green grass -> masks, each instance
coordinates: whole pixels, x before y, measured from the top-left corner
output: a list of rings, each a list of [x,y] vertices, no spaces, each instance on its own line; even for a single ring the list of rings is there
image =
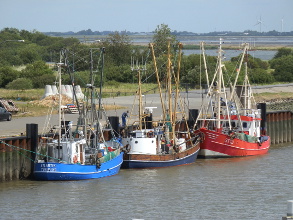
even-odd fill
[[[44,89],[39,89],[21,90],[14,90],[4,89],[0,89],[0,98],[7,99],[17,100],[26,101],[39,100],[44,94]]]
[[[15,101],[27,101],[40,100],[44,94],[45,90],[46,89],[38,89],[22,90],[18,90],[0,89],[0,98],[9,99],[11,99]],[[122,96],[135,95],[138,89],[138,85],[137,84],[127,83],[116,83],[113,85],[104,86],[102,90],[103,94],[103,97]],[[143,83],[142,88],[143,93],[152,93],[157,92],[157,85],[155,84],[144,84]]]

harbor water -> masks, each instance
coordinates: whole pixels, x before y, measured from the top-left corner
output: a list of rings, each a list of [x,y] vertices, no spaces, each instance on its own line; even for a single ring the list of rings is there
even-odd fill
[[[293,200],[293,173],[292,164],[293,145],[273,145],[267,155],[252,157],[217,159],[198,159],[194,164],[183,166],[158,169],[130,170],[121,170],[119,174],[112,177],[92,180],[63,182],[50,182],[25,180],[0,183],[0,202],[1,212],[0,219],[126,219],[204,219],[236,219],[249,220],[260,219],[277,220],[286,215],[287,207],[287,200]]]

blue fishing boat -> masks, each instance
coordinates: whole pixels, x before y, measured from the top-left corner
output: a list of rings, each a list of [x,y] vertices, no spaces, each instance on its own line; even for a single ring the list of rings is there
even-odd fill
[[[121,150],[121,143],[115,139],[115,135],[111,134],[107,135],[108,139],[104,137],[104,131],[99,121],[99,114],[95,108],[97,99],[95,96],[94,87],[88,84],[88,89],[91,91],[87,91],[86,94],[91,94],[90,107],[84,104],[82,110],[80,110],[79,124],[75,127],[71,121],[67,121],[61,120],[62,116],[62,110],[61,105],[62,101],[61,88],[61,68],[63,63],[58,63],[59,87],[59,120],[56,133],[51,132],[50,135],[42,136],[36,154],[36,159],[34,165],[34,178],[37,180],[52,181],[59,181],[92,179],[110,176],[117,174],[119,172],[123,159],[123,153]],[[113,132],[107,124],[107,132]],[[100,101],[99,106],[101,106],[101,98]],[[102,50],[102,56],[104,53]]]
[[[36,180],[53,181],[63,180],[62,181],[74,180],[95,179],[114,175],[118,174],[121,165],[123,161],[123,154],[118,150],[107,153],[113,156],[107,156],[111,159],[105,162],[100,158],[100,162],[94,161],[92,162],[97,164],[89,165],[85,163],[68,163],[64,161],[56,162],[51,162],[39,161],[35,163],[34,170],[34,176]]]

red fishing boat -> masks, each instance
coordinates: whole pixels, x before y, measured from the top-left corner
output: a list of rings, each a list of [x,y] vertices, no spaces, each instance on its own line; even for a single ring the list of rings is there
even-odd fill
[[[222,70],[223,66],[222,59],[221,39],[218,54],[218,66],[212,81],[210,84],[207,95],[199,112],[196,123],[198,127],[195,133],[201,135],[201,140],[199,156],[204,158],[213,157],[227,157],[248,156],[264,154],[268,152],[270,145],[270,137],[266,135],[265,125],[266,111],[265,103],[256,104],[250,85],[247,72],[247,62],[244,62],[245,69],[245,73],[243,85],[239,86],[236,85],[245,55],[248,51],[249,45],[245,43],[244,49],[239,66],[237,69],[234,83],[227,92]]]

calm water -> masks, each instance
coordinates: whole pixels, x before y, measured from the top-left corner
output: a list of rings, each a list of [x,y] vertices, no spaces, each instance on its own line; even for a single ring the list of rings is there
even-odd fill
[[[273,58],[277,51],[275,50],[263,51],[265,50],[258,50],[257,51],[258,47],[269,46],[276,46],[280,47],[293,46],[293,37],[291,36],[284,37],[268,36],[264,37],[256,36],[233,36],[235,37],[229,36],[177,36],[177,38],[181,43],[186,44],[192,44],[199,45],[203,41],[208,45],[219,45],[219,39],[222,38],[225,46],[232,45],[238,45],[240,50],[244,48],[240,45],[244,43],[249,43],[250,45],[256,51],[251,51],[249,52],[253,57],[262,59],[263,60],[269,60]],[[132,42],[139,43],[148,43],[152,41],[152,35],[143,37],[131,36]],[[226,60],[230,60],[231,57],[235,57],[239,55],[243,51],[237,50],[225,50],[225,54]],[[202,52],[199,50],[183,50],[185,55],[195,54],[199,54]],[[216,50],[206,50],[206,55],[217,56]]]
[[[257,50],[253,51],[249,51],[249,54],[255,58],[259,58],[263,60],[269,60],[273,58],[277,52],[276,50]],[[224,50],[224,54],[225,60],[229,60],[233,57],[237,57],[238,55],[243,53],[243,50]],[[202,54],[202,51],[200,50],[183,50],[184,55],[197,54]],[[217,50],[213,49],[215,50],[205,50],[206,55],[213,56],[217,56]]]
[[[276,220],[287,214],[287,200],[293,199],[293,174],[292,163],[293,145],[271,147],[269,154],[258,157],[204,160],[199,160],[194,164],[187,166],[146,170],[122,170],[118,175],[108,178],[86,181],[58,182],[16,181],[4,183],[0,183],[0,202],[1,212],[0,219],[196,219],[243,219],[247,220],[258,219]]]

